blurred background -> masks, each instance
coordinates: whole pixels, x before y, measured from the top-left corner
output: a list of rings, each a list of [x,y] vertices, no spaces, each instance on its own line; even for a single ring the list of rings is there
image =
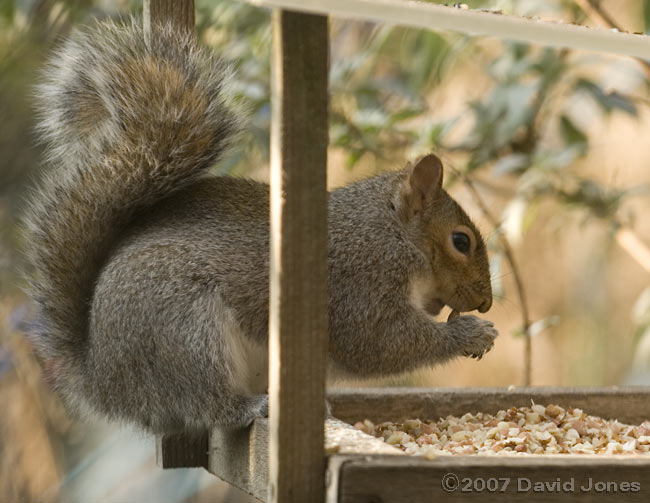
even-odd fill
[[[467,359],[377,384],[430,386],[650,384],[650,65],[644,61],[589,52],[551,49],[445,32],[438,33],[336,19],[331,22],[332,43],[329,184],[334,188],[382,171],[402,168],[407,160],[435,150],[447,165],[445,185],[473,217],[489,243],[496,303],[488,315],[502,333],[493,350],[479,362]],[[75,25],[141,11],[141,2],[121,0],[0,0],[0,405],[0,502],[248,501],[245,496],[200,470],[163,471],[154,466],[152,438],[124,427],[68,418],[42,379],[39,364],[24,334],[28,307],[21,291],[21,237],[17,224],[21,204],[40,168],[41,147],[34,134],[35,121],[30,96],[45,57]],[[235,62],[239,73],[234,91],[249,107],[252,117],[249,135],[215,171],[267,180],[269,151],[269,11],[230,1],[196,0],[198,39]],[[536,0],[502,1],[467,1],[468,6],[622,31],[650,33],[650,0]]]

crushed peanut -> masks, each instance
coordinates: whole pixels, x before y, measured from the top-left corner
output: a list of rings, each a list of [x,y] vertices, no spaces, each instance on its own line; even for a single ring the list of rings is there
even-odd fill
[[[439,455],[461,454],[494,455],[559,454],[645,454],[650,452],[650,421],[645,421],[639,426],[630,425],[589,415],[577,408],[566,409],[554,404],[545,406],[534,404],[530,407],[513,407],[507,410],[501,410],[494,415],[483,413],[465,414],[461,417],[448,416],[435,422],[410,419],[400,423],[384,422],[376,425],[367,420],[355,424],[355,428],[383,440],[387,443],[400,448],[407,454],[424,456],[431,459]]]

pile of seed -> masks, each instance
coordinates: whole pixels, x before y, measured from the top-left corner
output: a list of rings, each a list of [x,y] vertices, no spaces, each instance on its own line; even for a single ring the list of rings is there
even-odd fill
[[[557,405],[545,406],[534,404],[530,407],[510,408],[493,415],[482,413],[473,414],[467,413],[461,417],[449,416],[440,419],[436,422],[413,419],[398,423],[386,422],[376,425],[367,420],[355,424],[356,428],[400,448],[408,454],[431,458],[441,455],[459,454],[464,455],[478,454],[484,455],[567,454],[642,454],[650,452],[650,421],[645,421],[640,425],[636,426],[585,414],[580,408],[565,409]]]

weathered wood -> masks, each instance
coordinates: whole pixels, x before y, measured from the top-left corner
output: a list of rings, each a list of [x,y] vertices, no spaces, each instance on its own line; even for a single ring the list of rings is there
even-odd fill
[[[434,419],[448,415],[461,415],[467,412],[481,412],[494,413],[501,409],[517,406],[531,406],[531,399],[536,403],[543,404],[554,403],[564,407],[578,407],[590,414],[634,424],[650,418],[650,388],[637,386],[617,387],[534,387],[489,388],[373,388],[338,390],[328,395],[334,416],[344,421],[352,423],[366,418],[376,422],[391,420],[396,421],[407,418]]]
[[[591,51],[599,51],[646,59],[650,53],[650,37],[640,34],[634,34],[599,28],[593,28],[571,24],[489,12],[477,9],[460,9],[425,1],[387,0],[245,0],[249,3],[259,6],[288,9],[346,18],[357,19],[367,22],[376,22],[413,27],[417,29],[455,31],[476,36],[488,36],[551,47],[558,47]]]
[[[650,456],[629,457],[617,456],[548,456],[495,457],[463,456],[442,456],[434,460],[413,457],[381,456],[364,457],[358,456],[333,456],[329,463],[328,503],[366,503],[370,502],[417,503],[464,501],[500,502],[511,501],[600,501],[605,502],[650,501]],[[535,483],[550,483],[545,487],[535,486]]]
[[[210,438],[208,471],[261,501],[265,501],[267,496],[268,472],[268,421],[264,419],[257,419],[249,429],[237,430],[215,429],[211,434]]]
[[[528,478],[533,482],[555,481],[559,477],[564,483],[573,477],[577,488],[586,483],[590,474],[594,482],[642,482],[640,492],[614,493],[607,490],[602,493],[580,491],[570,496],[584,501],[595,500],[606,495],[614,501],[623,496],[633,498],[640,493],[647,502],[650,480],[640,476],[650,472],[650,455],[623,456],[581,455],[532,455],[511,457],[441,456],[433,461],[404,455],[401,451],[355,429],[351,425],[336,419],[328,419],[325,425],[324,452],[329,455],[327,470],[327,502],[344,501],[404,501],[415,502],[445,500],[441,484],[442,477],[447,473],[453,473],[460,478],[475,477],[471,480],[509,477],[516,488],[517,478]],[[528,388],[381,388],[337,390],[327,395],[334,413],[351,422],[367,418],[376,421],[401,419],[406,417],[435,418],[450,414],[461,415],[467,412],[493,412],[513,406],[529,405],[531,399],[540,404],[556,403],[565,407],[579,407],[592,414],[631,423],[638,423],[650,418],[650,387],[572,388],[532,387]],[[268,420],[258,419],[250,429],[237,431],[214,430],[210,438],[208,466],[209,471],[261,500],[265,500],[268,477]],[[459,490],[451,495],[487,500],[500,495],[507,501],[508,494],[492,493],[486,489],[479,494],[466,494]],[[536,493],[532,489],[528,492],[512,493],[541,500],[557,496],[548,492]]]
[[[195,19],[194,0],[145,0],[143,6],[143,20],[145,33],[149,33],[152,26],[158,23],[164,23],[171,22],[181,29],[194,33],[195,25]]]
[[[210,437],[208,470],[223,480],[237,487],[263,502],[267,496],[268,468],[268,419],[257,419],[248,430],[235,430],[215,429]],[[326,454],[351,454],[359,452],[366,454],[385,454],[404,455],[402,451],[356,429],[348,424],[330,417],[325,423],[324,434],[325,451],[320,450],[321,458]]]
[[[271,245],[269,352],[270,441],[269,462],[270,502],[315,502],[323,500],[325,463],[323,448],[324,391],[327,351],[327,214],[326,169],[328,134],[327,108],[328,58],[328,26],[327,17],[279,11],[273,13],[271,165]]]
[[[349,454],[362,453],[366,455],[384,454],[389,455],[405,455],[403,451],[355,428],[349,424],[334,418],[329,418],[325,424],[325,454]]]
[[[156,460],[159,467],[167,468],[202,467],[208,469],[208,432],[192,436],[184,434],[177,434],[159,435],[156,439]]]

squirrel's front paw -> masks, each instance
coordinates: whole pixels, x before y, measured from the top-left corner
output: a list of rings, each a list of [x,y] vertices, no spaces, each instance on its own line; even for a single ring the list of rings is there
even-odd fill
[[[481,319],[471,315],[459,316],[447,322],[457,335],[459,341],[462,341],[461,351],[464,356],[470,356],[474,358],[481,359],[483,355],[491,349],[498,332],[491,321]]]

